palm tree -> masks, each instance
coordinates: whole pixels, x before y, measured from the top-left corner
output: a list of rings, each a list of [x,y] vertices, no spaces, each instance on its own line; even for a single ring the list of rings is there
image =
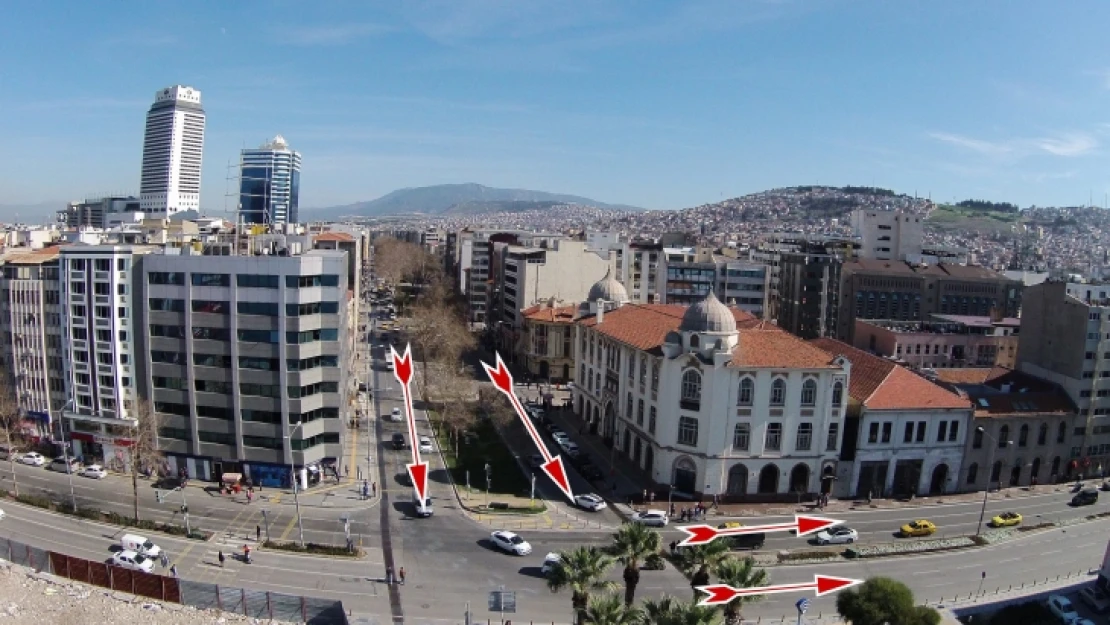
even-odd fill
[[[663,596],[656,600],[649,600],[644,602],[644,622],[653,625],[717,625],[720,621],[719,615],[715,606],[700,606],[695,603],[683,603],[670,596]]]
[[[586,623],[593,625],[640,625],[644,616],[643,611],[639,608],[625,605],[616,594],[607,594],[597,597],[590,598],[586,612]]]
[[[638,523],[628,523],[621,526],[614,536],[613,555],[625,566],[623,574],[625,585],[625,604],[631,606],[635,599],[635,591],[640,579],[640,563],[651,554],[658,553],[661,549],[661,537],[658,532]]]
[[[720,563],[729,556],[730,548],[728,540],[716,540],[705,544],[681,548],[679,552],[679,565],[685,574],[689,576],[695,602],[699,600],[702,596],[696,588],[710,584],[710,571],[715,570]]]
[[[572,594],[572,606],[576,613],[576,625],[584,625],[591,590],[612,590],[616,584],[604,578],[616,561],[595,546],[583,547],[560,553],[560,561],[553,569],[547,583],[553,593],[569,587]]]
[[[734,588],[749,588],[767,585],[769,581],[769,575],[766,570],[756,568],[754,558],[747,557],[742,559],[728,558],[722,561],[715,567],[714,572],[720,583],[728,585]],[[761,597],[757,595],[741,595],[724,605],[724,619],[726,625],[740,625],[742,617],[741,613],[744,604],[756,601]]]

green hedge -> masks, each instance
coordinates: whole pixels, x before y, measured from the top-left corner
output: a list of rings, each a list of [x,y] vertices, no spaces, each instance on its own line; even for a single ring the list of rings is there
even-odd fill
[[[266,541],[261,545],[265,548],[298,553],[348,557],[361,557],[361,549],[356,548],[354,552],[348,551],[346,547],[341,546],[312,543],[306,543],[303,547],[299,544],[295,542],[282,542]]]
[[[787,562],[803,560],[834,559],[839,559],[842,555],[840,553],[828,551],[819,551],[816,550],[812,551],[780,552],[777,557],[779,562]]]

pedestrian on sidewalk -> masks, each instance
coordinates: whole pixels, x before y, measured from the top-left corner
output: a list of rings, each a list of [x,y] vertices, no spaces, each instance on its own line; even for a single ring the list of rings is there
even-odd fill
[[[177,568],[175,563],[174,565],[170,567],[170,571],[171,575],[174,579],[178,577],[178,573]]]
[[[404,585],[406,576],[404,567],[403,566],[399,568],[399,580],[401,585]]]
[[[371,484],[372,488],[371,491],[372,497],[376,497],[377,488],[376,486],[376,482],[372,482]]]
[[[160,560],[162,568],[166,568],[169,564],[169,560],[168,555],[163,550],[160,556]]]
[[[222,569],[224,567],[226,558],[221,549],[218,553],[218,557],[219,565]]]
[[[344,468],[344,478],[349,477],[349,465],[345,465]]]
[[[256,542],[260,542],[261,529],[260,525],[256,525]]]
[[[251,503],[253,498],[253,492],[252,490],[248,490],[246,494],[247,505]]]

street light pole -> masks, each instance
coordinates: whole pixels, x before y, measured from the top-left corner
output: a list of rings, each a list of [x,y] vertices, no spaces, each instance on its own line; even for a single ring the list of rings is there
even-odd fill
[[[303,422],[297,422],[292,428],[286,438],[290,453],[290,467],[293,490],[298,527],[299,540],[299,544],[303,549],[305,545],[303,531],[303,524],[299,502],[299,480],[295,470],[292,452],[292,436],[294,432],[303,425]]]
[[[73,468],[70,463],[70,457],[68,452],[69,444],[65,439],[64,416],[62,416],[60,424],[60,428],[62,436],[62,440],[63,452],[66,463],[67,472],[70,491],[72,512],[76,514],[78,509],[75,494],[73,479]],[[63,406],[62,409],[63,415],[66,406],[73,405],[75,406],[74,401],[71,397]]]
[[[993,471],[995,448],[999,446],[999,441],[994,437],[985,431],[983,427],[980,426],[975,429],[991,440],[990,452],[988,455],[988,479],[983,498],[976,536],[980,535],[985,515],[985,511],[988,499],[989,492],[993,476]],[[1013,441],[1006,441],[1005,446],[1008,447]],[[998,479],[1001,480],[1001,471]]]

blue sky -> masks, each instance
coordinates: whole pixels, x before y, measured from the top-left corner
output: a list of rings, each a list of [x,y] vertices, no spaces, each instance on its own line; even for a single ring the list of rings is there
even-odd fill
[[[103,192],[137,192],[144,116],[156,90],[176,83],[200,88],[208,116],[202,200],[210,215],[224,210],[228,168],[243,146],[253,147],[280,132],[304,156],[301,206],[325,206],[371,199],[397,188],[456,182],[540,189],[653,208],[681,208],[770,188],[802,184],[872,184],[946,200],[978,197],[1030,205],[1102,204],[1110,189],[1110,46],[1105,45],[1110,3],[1101,1],[723,0],[669,2],[580,0],[436,0],[405,2],[164,2],[6,2],[0,33],[0,205],[74,199]]]

